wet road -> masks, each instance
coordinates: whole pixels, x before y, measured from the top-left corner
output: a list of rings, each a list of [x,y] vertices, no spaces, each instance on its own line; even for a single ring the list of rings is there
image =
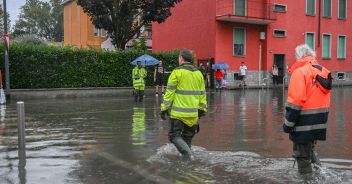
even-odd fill
[[[224,91],[220,93],[212,92],[208,93],[209,111],[207,116],[201,119],[201,130],[192,143],[196,160],[191,162],[183,162],[173,146],[168,144],[167,133],[169,127],[167,122],[159,120],[159,107],[161,97],[147,96],[144,103],[133,103],[133,98],[90,98],[78,99],[32,100],[25,101],[26,113],[27,164],[25,168],[19,167],[17,152],[17,122],[15,104],[0,107],[0,184],[31,183],[48,183],[52,184],[71,183],[95,184],[110,183],[303,183],[302,179],[292,167],[293,163],[291,158],[292,143],[288,140],[288,136],[282,132],[282,123],[284,119],[284,104],[285,98],[281,89],[271,90]],[[319,143],[317,150],[323,161],[323,168],[315,174],[310,183],[352,183],[352,97],[352,87],[343,89],[335,89],[332,95],[332,105],[329,119],[327,141]]]

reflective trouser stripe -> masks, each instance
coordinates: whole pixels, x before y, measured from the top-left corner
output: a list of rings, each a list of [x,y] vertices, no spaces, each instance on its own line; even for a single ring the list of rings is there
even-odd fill
[[[176,94],[187,95],[204,95],[205,93],[205,91],[195,91],[185,90],[181,90],[177,89],[176,92]]]
[[[300,126],[296,126],[295,129],[296,132],[308,131],[322,129],[326,129],[327,125],[325,124],[318,124],[316,125],[312,125]]]
[[[289,127],[292,127],[296,124],[294,122],[290,122],[285,119],[285,125]]]
[[[207,108],[207,105],[205,104],[200,104],[200,106],[199,104],[200,108]]]
[[[301,110],[300,114],[302,115],[317,114],[321,113],[325,113],[329,112],[329,109],[327,108],[322,108],[320,109],[305,110]]]
[[[190,112],[191,113],[198,112],[198,109],[196,108],[182,108],[173,106],[172,109],[173,111],[184,112]]]
[[[286,105],[286,107],[289,107],[295,110],[301,110],[302,107],[300,106],[295,105],[291,103],[287,102]]]
[[[163,103],[164,104],[167,106],[171,106],[171,102],[166,100],[164,100]]]

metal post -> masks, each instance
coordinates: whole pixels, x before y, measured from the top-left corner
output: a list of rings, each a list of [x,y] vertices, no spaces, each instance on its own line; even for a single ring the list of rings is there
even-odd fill
[[[6,94],[9,94],[10,92],[10,86],[9,69],[9,59],[8,52],[9,50],[7,41],[4,41],[4,50],[5,48],[4,54],[5,72],[5,78],[6,90]],[[4,18],[4,35],[6,35],[8,34],[8,30],[7,19],[8,19],[7,15],[7,11],[6,0],[3,0]]]
[[[17,106],[18,124],[18,156],[20,161],[20,165],[26,166],[26,155],[25,136],[25,117],[24,102],[20,101],[21,102],[17,102]]]

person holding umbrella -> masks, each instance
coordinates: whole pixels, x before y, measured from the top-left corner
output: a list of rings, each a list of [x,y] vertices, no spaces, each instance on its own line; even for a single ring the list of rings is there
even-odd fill
[[[141,61],[137,61],[137,65],[136,66],[133,70],[132,72],[132,76],[134,91],[134,100],[136,103],[139,99],[139,102],[142,102],[144,94],[145,84],[145,79],[147,76],[147,72],[142,66]]]

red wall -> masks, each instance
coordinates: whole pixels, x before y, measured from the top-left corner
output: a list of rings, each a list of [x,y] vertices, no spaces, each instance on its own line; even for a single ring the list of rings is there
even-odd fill
[[[338,20],[337,17],[338,11],[337,0],[332,0],[332,18],[329,19],[321,17],[321,33],[328,33],[332,35],[331,56],[331,60],[322,60],[321,58],[322,42],[320,42],[320,46],[318,46],[318,7],[319,0],[316,0],[316,16],[306,16],[305,8],[306,6],[305,1],[276,0],[275,3],[287,4],[287,13],[277,13],[277,21],[269,25],[267,35],[268,42],[267,59],[268,62],[267,67],[268,71],[271,67],[273,62],[273,54],[286,54],[286,61],[290,66],[294,61],[294,50],[296,46],[305,42],[305,32],[315,32],[315,47],[320,64],[334,71],[341,71],[352,70],[352,46],[351,42],[352,36],[352,17],[350,16],[352,12],[352,3],[347,2],[347,20]],[[346,60],[337,60],[337,35],[345,35],[347,36]],[[273,29],[283,29],[287,30],[287,38],[273,38]],[[320,35],[320,39],[322,40],[322,35]]]
[[[222,22],[218,22],[216,29],[216,47],[215,60],[216,62],[223,61],[230,64],[230,70],[239,70],[242,61],[243,63],[244,61],[249,70],[259,70],[259,46],[260,42],[259,37],[260,31],[262,30],[262,26],[249,24],[243,24]],[[233,56],[233,29],[236,27],[241,28],[245,28],[246,32],[246,56]]]
[[[162,24],[153,23],[152,27],[153,31],[153,51],[163,51],[184,48],[190,49],[196,52],[196,58],[207,58],[214,57],[215,53],[215,0],[184,0],[172,10],[172,15]]]
[[[332,47],[331,52],[332,56],[330,60],[321,60],[322,41],[318,46],[318,8],[319,0],[316,0],[316,16],[306,16],[306,0],[295,1],[291,0],[248,0],[248,12],[260,7],[260,3],[252,3],[255,2],[269,2],[287,5],[287,12],[276,14],[277,20],[266,26],[262,26],[251,24],[229,23],[221,22],[215,20],[217,7],[215,6],[221,1],[226,3],[227,0],[184,0],[173,9],[173,15],[167,19],[165,23],[159,24],[153,24],[153,51],[173,50],[179,48],[188,48],[196,51],[197,58],[205,58],[214,57],[216,62],[221,61],[227,61],[230,65],[230,70],[237,70],[241,62],[245,61],[249,70],[258,70],[259,54],[259,35],[260,31],[266,32],[266,40],[262,44],[262,69],[270,71],[273,63],[273,54],[286,54],[286,62],[290,65],[295,61],[294,56],[294,50],[297,45],[305,43],[305,32],[315,32],[315,45],[319,62],[328,68],[333,71],[352,71],[352,3],[347,2],[347,20],[337,20],[338,11],[337,0],[332,0],[332,19],[321,18],[321,33],[328,33],[332,34]],[[241,57],[233,56],[233,27],[242,27],[246,28],[246,57]],[[337,60],[337,35],[347,35],[347,56],[345,60]],[[283,38],[273,38],[273,29],[282,29],[287,30],[287,37]],[[224,11],[226,7],[220,10]]]

